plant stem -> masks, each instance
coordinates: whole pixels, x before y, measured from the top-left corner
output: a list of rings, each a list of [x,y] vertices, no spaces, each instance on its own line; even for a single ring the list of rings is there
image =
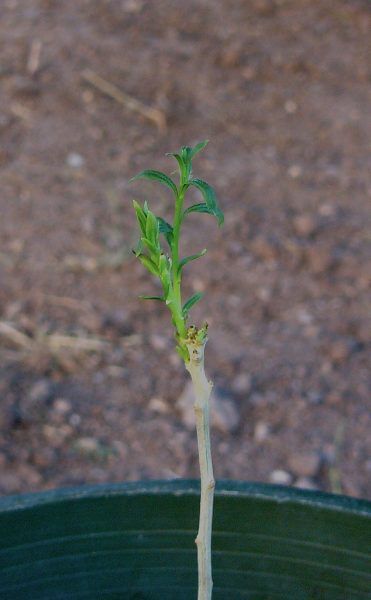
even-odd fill
[[[207,380],[204,369],[204,351],[207,338],[201,340],[187,338],[186,343],[189,353],[189,362],[185,363],[193,383],[195,395],[194,409],[195,413],[201,480],[201,492],[199,526],[198,534],[195,541],[197,546],[198,560],[198,600],[211,600],[212,592],[211,540],[212,530],[213,503],[215,483],[212,463],[210,439],[209,406],[209,402],[213,384]]]
[[[181,222],[183,201],[184,201],[184,193],[179,192],[176,199],[175,208],[173,228],[173,242],[172,249],[173,271],[173,281],[176,288],[177,295],[180,291],[180,278],[177,273],[178,268],[179,264],[179,242]]]
[[[172,276],[174,295],[174,300],[175,304],[173,310],[173,314],[178,332],[181,337],[185,337],[186,330],[185,323],[182,313],[181,282],[181,274],[178,269],[179,265],[179,243],[180,231],[182,216],[182,210],[184,199],[184,191],[179,191],[176,199],[174,217],[173,228],[172,257]]]

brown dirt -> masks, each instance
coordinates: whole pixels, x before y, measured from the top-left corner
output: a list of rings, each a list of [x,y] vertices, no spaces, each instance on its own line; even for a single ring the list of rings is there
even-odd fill
[[[0,492],[6,494],[86,483],[144,478],[197,477],[196,435],[185,426],[175,402],[186,384],[186,374],[174,355],[170,320],[163,307],[135,299],[156,287],[130,253],[136,226],[130,198],[148,199],[166,217],[172,207],[165,191],[149,184],[129,186],[128,178],[143,168],[173,169],[164,153],[209,137],[211,143],[196,164],[196,172],[215,186],[226,215],[226,227],[218,231],[211,217],[194,215],[185,232],[184,249],[209,247],[208,255],[188,268],[186,290],[206,289],[206,298],[194,311],[195,318],[209,320],[211,333],[207,354],[207,370],[227,400],[237,408],[239,424],[230,431],[213,431],[216,477],[289,482],[370,497],[369,345],[371,336],[369,283],[370,209],[371,186],[368,147],[370,132],[370,12],[367,0],[307,0],[197,1],[93,0],[3,0],[0,25],[0,137],[1,214],[0,231],[0,336]],[[83,78],[88,68],[142,103],[159,109],[166,119],[166,130],[106,95]],[[76,347],[76,337],[107,342],[91,351]],[[14,338],[14,329],[27,337]]]

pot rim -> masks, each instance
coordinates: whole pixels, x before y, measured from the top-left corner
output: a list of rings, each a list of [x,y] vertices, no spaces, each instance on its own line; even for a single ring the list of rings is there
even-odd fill
[[[200,485],[198,480],[188,479],[176,479],[172,480],[157,480],[135,481],[120,483],[107,483],[74,487],[58,488],[52,490],[7,496],[0,498],[0,515],[5,512],[29,509],[41,505],[55,504],[66,501],[82,500],[86,498],[105,498],[120,495],[146,495],[151,494],[155,496],[167,495],[171,494],[177,496],[199,495]],[[348,514],[355,513],[371,517],[371,501],[363,499],[319,491],[307,490],[272,484],[235,480],[220,480],[216,482],[215,497],[255,498],[264,501],[273,501],[286,504],[290,503],[328,509]]]

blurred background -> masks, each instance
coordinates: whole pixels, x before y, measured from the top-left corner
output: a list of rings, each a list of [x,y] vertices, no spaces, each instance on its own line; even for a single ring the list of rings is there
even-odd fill
[[[215,186],[227,222],[221,230],[209,215],[191,215],[184,231],[183,252],[209,250],[207,255],[186,268],[185,292],[206,291],[205,299],[192,311],[196,321],[206,319],[210,325],[206,370],[215,383],[213,445],[216,477],[270,482],[371,497],[369,344],[371,337],[369,274],[371,173],[368,149],[370,134],[370,6],[368,0],[219,0],[156,0],[2,0],[0,27],[0,207],[0,494],[8,494],[99,482],[155,478],[198,477],[197,450],[187,376],[175,353],[169,315],[161,304],[137,300],[137,295],[157,292],[157,285],[130,252],[137,239],[132,199],[147,200],[158,215],[171,218],[171,199],[165,188],[144,182],[128,185],[129,178],[146,167],[172,172],[174,165],[165,153],[207,138],[211,141],[195,162],[195,173]]]

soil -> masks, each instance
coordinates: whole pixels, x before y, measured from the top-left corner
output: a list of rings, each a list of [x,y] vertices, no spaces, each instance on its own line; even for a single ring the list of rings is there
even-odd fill
[[[170,218],[172,202],[166,190],[149,183],[128,184],[128,178],[147,167],[171,172],[174,166],[165,153],[207,138],[211,142],[195,162],[195,173],[214,185],[227,220],[221,230],[209,215],[191,215],[184,231],[183,253],[196,252],[207,246],[209,254],[186,268],[185,292],[205,291],[205,298],[192,312],[196,323],[206,319],[210,326],[206,368],[225,407],[212,434],[216,477],[283,483],[371,498],[370,374],[370,154],[370,7],[367,0],[238,0],[234,2],[146,0],[3,0],[0,24],[0,166],[1,188],[0,253],[0,493],[7,494],[98,482],[155,478],[198,477],[196,439],[178,402],[188,378],[175,354],[169,315],[160,303],[139,301],[138,294],[157,292],[157,285],[130,252],[137,236],[131,198],[148,199],[154,211]]]

